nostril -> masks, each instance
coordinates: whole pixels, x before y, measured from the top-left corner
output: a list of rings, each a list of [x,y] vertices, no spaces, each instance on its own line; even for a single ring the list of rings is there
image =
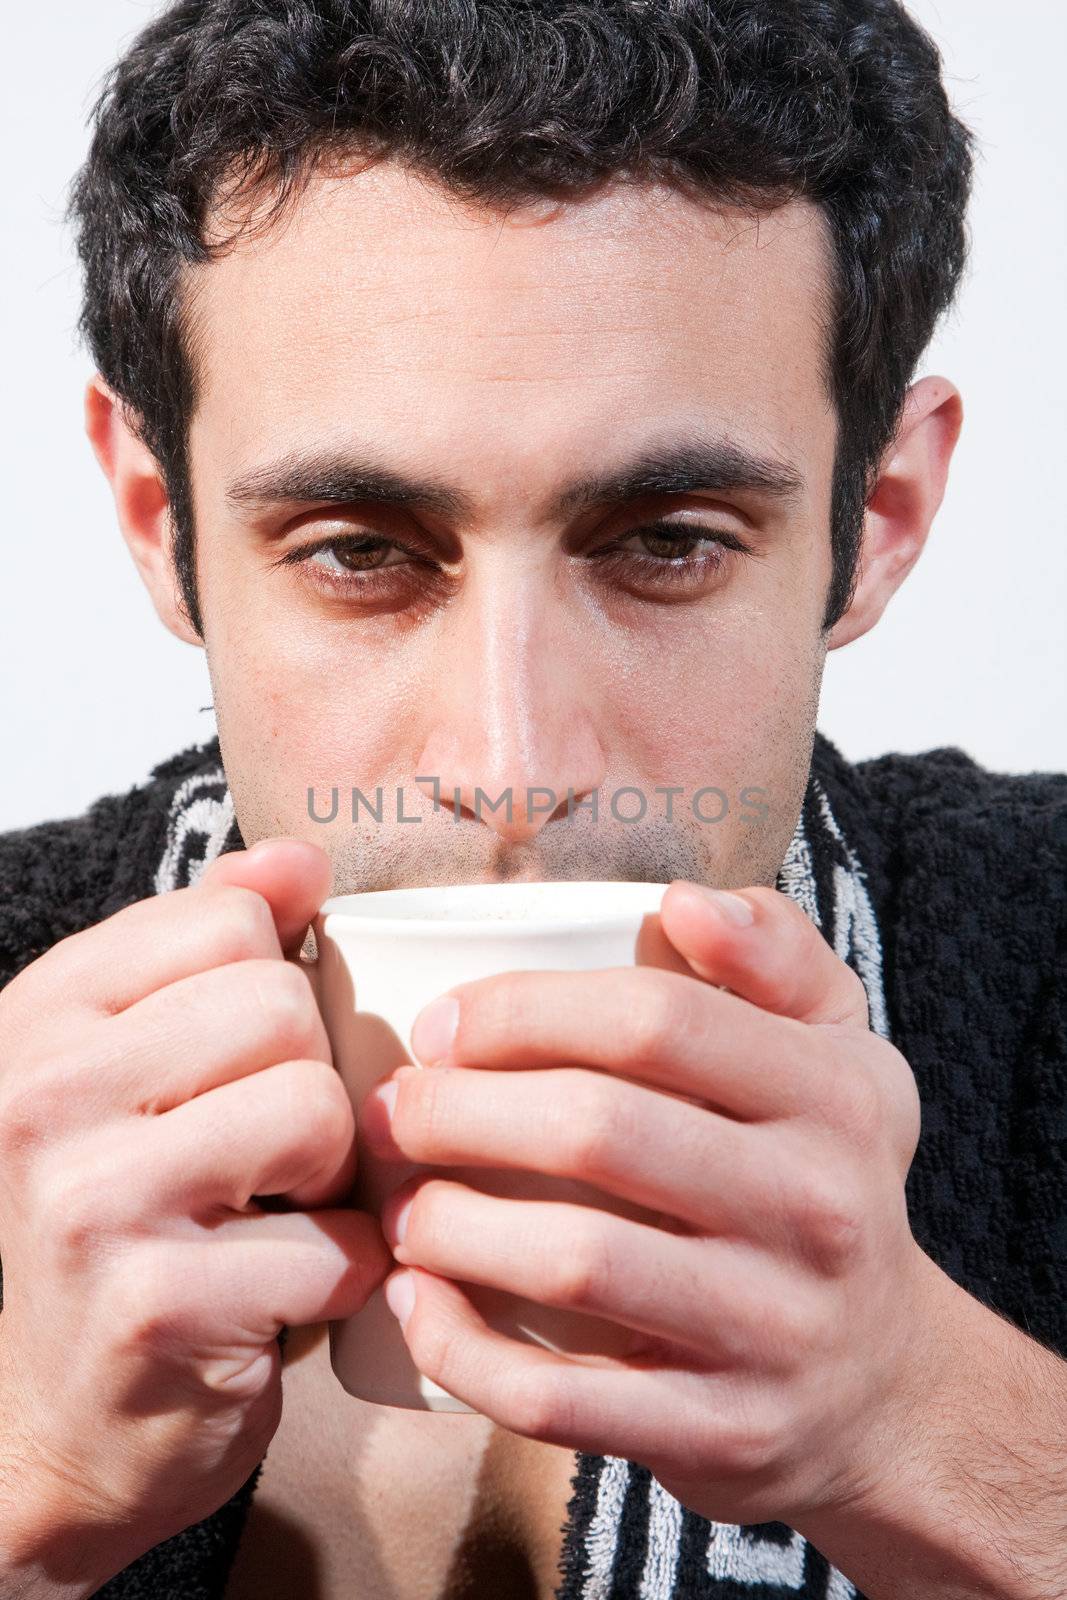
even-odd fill
[[[588,809],[589,796],[593,794],[596,790],[591,789],[582,791],[575,791],[564,798],[549,817],[548,821],[553,822],[561,820],[567,820],[578,807],[584,807]]]
[[[458,787],[449,788],[442,784],[435,798],[434,810],[439,809],[458,819],[473,821],[481,820],[476,814],[472,806],[467,804],[460,799],[460,791]]]

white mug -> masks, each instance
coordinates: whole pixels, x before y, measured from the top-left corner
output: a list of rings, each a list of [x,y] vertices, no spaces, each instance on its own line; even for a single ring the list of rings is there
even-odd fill
[[[676,966],[656,916],[666,884],[629,881],[554,881],[473,884],[365,892],[326,899],[313,923],[318,959],[310,971],[338,1069],[358,1115],[365,1095],[402,1064],[416,1065],[409,1043],[413,1021],[424,1006],[459,983],[515,969],[586,970],[641,964]],[[417,1371],[380,1286],[357,1315],[330,1323],[331,1366],[345,1390],[379,1405],[470,1413],[472,1408]],[[381,1158],[357,1138],[357,1173],[351,1201],[378,1217],[385,1199],[417,1172],[436,1173],[496,1195],[582,1202],[648,1222],[648,1211],[577,1181],[498,1168],[431,1167]],[[634,1332],[584,1314],[535,1304],[487,1286],[462,1285],[489,1325],[511,1337],[558,1351],[623,1355],[633,1346]]]

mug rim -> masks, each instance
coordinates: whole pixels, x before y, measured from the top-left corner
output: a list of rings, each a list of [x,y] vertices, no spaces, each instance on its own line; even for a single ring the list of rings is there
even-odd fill
[[[376,931],[418,933],[485,933],[490,929],[494,936],[528,935],[532,932],[578,930],[629,920],[636,913],[655,914],[660,906],[644,904],[642,891],[656,890],[660,901],[669,883],[646,880],[580,880],[562,879],[446,885],[413,886],[327,897],[314,920],[325,926],[327,919],[354,927],[373,927]],[[531,916],[490,918],[463,914],[464,906],[456,916],[420,916],[389,911],[406,897],[437,891],[457,891],[491,905],[495,896],[522,886],[530,889],[567,891],[567,904],[554,911],[550,905]],[[627,893],[610,894],[608,905],[592,906],[588,912],[569,903],[577,890],[602,891],[607,886]]]

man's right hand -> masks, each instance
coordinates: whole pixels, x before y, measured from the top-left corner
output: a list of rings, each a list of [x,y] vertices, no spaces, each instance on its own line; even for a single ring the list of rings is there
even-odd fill
[[[0,1322],[0,1560],[12,1573],[46,1575],[60,1593],[89,1595],[143,1552],[213,1512],[237,1491],[264,1455],[282,1415],[279,1330],[355,1314],[394,1265],[375,1218],[343,1204],[355,1172],[355,1123],[299,953],[308,925],[331,888],[328,857],[310,842],[275,840],[215,860],[196,886],[141,901],[57,943],[0,991],[0,1243],[5,1297]],[[279,1196],[294,1209],[266,1210],[253,1196]]]

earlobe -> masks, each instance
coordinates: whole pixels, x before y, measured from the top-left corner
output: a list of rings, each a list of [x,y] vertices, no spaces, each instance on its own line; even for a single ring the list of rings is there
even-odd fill
[[[910,388],[899,428],[883,459],[876,482],[867,502],[857,580],[852,603],[828,635],[827,650],[839,648],[872,629],[922,553],[932,522],[943,500],[951,458],[962,428],[963,410],[959,391],[944,377],[926,377]]]
[[[171,525],[169,502],[158,461],[138,434],[122,402],[97,373],[88,383],[85,398],[85,425],[94,453],[112,488],[121,531],[158,614],[169,631],[190,644],[203,644],[185,616],[171,557]]]

